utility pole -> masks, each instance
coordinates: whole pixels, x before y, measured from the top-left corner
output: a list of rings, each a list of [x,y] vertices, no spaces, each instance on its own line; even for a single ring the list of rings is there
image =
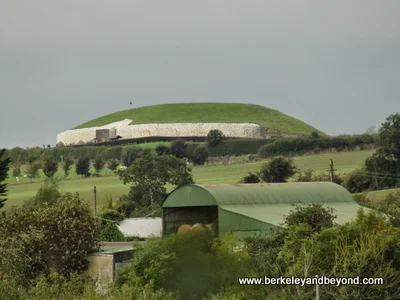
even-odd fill
[[[96,187],[95,185],[93,190],[94,194],[94,213],[96,217],[97,215],[97,202],[96,191]]]
[[[334,160],[330,159],[330,168],[331,169],[327,170],[330,174],[330,181],[333,182],[334,178],[334,172],[338,170],[333,168],[335,167],[334,166],[333,161]]]

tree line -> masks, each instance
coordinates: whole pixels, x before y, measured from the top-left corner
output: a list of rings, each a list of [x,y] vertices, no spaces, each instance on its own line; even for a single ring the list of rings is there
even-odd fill
[[[292,154],[291,155],[323,151],[334,149],[338,151],[359,149],[359,150],[375,148],[379,146],[379,135],[374,133],[368,133],[360,135],[344,135],[333,137],[321,137],[316,133],[307,136],[295,138],[272,138],[263,140],[227,139],[220,130],[211,130],[205,140],[205,143],[187,141],[180,139],[178,147],[166,146],[160,143],[159,149],[159,153],[174,152],[176,147],[177,156],[182,155],[182,144],[186,145],[184,156],[201,164],[205,156],[215,156],[240,155],[257,154],[261,157],[267,158],[272,156]],[[62,157],[77,160],[82,157],[87,156],[91,159],[101,154],[107,160],[113,159],[123,161],[123,151],[133,146],[116,146],[83,146],[79,148],[67,147],[43,148],[36,147],[36,148],[23,149],[18,147],[7,150],[5,155],[11,158],[14,165],[22,165],[31,163],[35,161],[42,161],[47,157],[52,157],[59,162]],[[142,147],[137,144],[136,147]],[[176,143],[175,139],[172,143]]]

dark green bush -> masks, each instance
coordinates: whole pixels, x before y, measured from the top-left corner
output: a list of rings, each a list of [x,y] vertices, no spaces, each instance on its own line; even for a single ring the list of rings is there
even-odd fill
[[[215,129],[214,130],[210,130],[206,138],[206,143],[207,141],[208,146],[212,147],[216,146],[222,142],[224,138],[222,131]]]
[[[191,157],[190,158],[196,166],[197,165],[204,165],[208,158],[208,152],[206,147],[204,146],[198,146],[200,147],[196,147]]]
[[[372,180],[371,177],[366,174],[365,175],[365,170],[361,169],[359,169],[353,171],[347,175],[344,185],[349,192],[352,193],[360,193],[369,190],[372,184]]]
[[[244,176],[239,182],[240,183],[257,183],[261,182],[261,180],[258,175],[255,174],[251,172],[249,172],[248,175]]]
[[[169,147],[165,145],[161,144],[156,147],[155,151],[157,154],[158,155],[169,155],[171,154],[171,150],[170,147]]]
[[[302,154],[307,152],[324,151],[334,148],[338,151],[349,150],[353,150],[357,147],[365,147],[368,145],[377,146],[379,142],[378,135],[370,135],[364,134],[362,135],[344,135],[333,137],[326,137],[314,138],[310,137],[288,138],[276,140],[264,145],[259,148],[258,153],[260,157],[266,158],[278,155],[298,154]]]
[[[170,148],[171,154],[177,157],[178,158],[183,158],[188,156],[187,147],[187,143],[182,139],[178,139],[174,141],[173,141]]]
[[[275,140],[271,139],[262,140],[242,139],[227,139],[221,143],[216,146],[212,147],[208,147],[209,157],[226,156],[237,156],[251,154],[257,154],[260,147],[267,144],[271,143]]]
[[[103,150],[101,153],[105,160],[112,160],[110,159],[120,160],[122,156],[123,149],[122,146],[110,146]]]

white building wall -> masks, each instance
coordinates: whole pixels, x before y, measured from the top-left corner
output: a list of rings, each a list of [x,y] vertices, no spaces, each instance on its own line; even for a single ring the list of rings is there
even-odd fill
[[[80,141],[89,142],[95,138],[97,129],[110,129],[115,127],[116,131],[116,135],[120,135],[124,139],[129,139],[150,137],[154,136],[161,137],[206,137],[210,130],[217,129],[223,132],[226,137],[235,138],[247,138],[262,139],[268,137],[264,128],[256,124],[248,123],[177,123],[155,124],[150,124],[128,125],[132,121],[128,119],[122,121],[109,124],[104,126],[70,130],[60,133],[57,137],[57,143],[61,142],[67,145],[72,144],[76,144]]]

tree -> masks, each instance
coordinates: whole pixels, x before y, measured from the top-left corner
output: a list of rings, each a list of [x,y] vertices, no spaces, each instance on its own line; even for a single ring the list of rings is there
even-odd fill
[[[108,161],[107,168],[111,170],[111,171],[115,171],[117,168],[119,164],[119,161],[116,159],[111,159]]]
[[[191,159],[196,165],[204,165],[207,160],[209,155],[206,147],[202,146],[197,146],[193,152]]]
[[[148,206],[163,200],[166,194],[166,190],[165,186],[167,183],[178,187],[189,183],[193,183],[193,179],[190,168],[188,168],[185,160],[176,158],[175,156],[169,155],[161,156],[155,155],[150,152],[148,152],[138,159],[127,169],[118,171],[121,180],[125,183],[123,184],[132,183],[130,195],[137,195],[132,201],[140,201],[140,206]]]
[[[320,137],[318,132],[317,131],[313,131],[311,134],[311,137],[315,139]]]
[[[297,204],[293,205],[295,210],[291,210],[285,220],[285,224],[288,226],[292,226],[297,225],[303,223],[307,224],[312,227],[313,232],[319,232],[325,228],[329,228],[334,226],[334,221],[337,217],[337,215],[334,215],[334,208],[326,207],[319,203],[311,203],[313,204],[301,205]]]
[[[221,241],[209,239],[207,236],[201,237],[170,235],[164,238],[149,239],[144,246],[139,246],[131,264],[118,274],[115,282],[117,290],[124,286],[142,286],[149,282],[153,282],[155,290],[164,289],[178,294],[180,299],[191,299],[196,300],[211,298],[207,295],[223,291],[232,291],[237,285],[237,277],[250,276],[249,257],[245,251],[234,252],[237,242],[230,236],[224,237]],[[249,291],[254,290],[254,287],[249,287]],[[258,299],[250,296],[249,299]]]
[[[182,158],[187,157],[187,145],[184,140],[180,139],[176,139],[178,140],[173,141],[171,147],[171,154],[177,157],[178,158]]]
[[[378,204],[376,208],[380,211],[387,215],[392,223],[392,225],[396,227],[400,227],[400,190],[397,189],[396,191],[391,193],[387,195],[383,201]]]
[[[400,279],[400,234],[397,228],[392,227],[389,221],[374,211],[366,213],[360,210],[357,219],[350,223],[325,229],[320,232],[312,232],[311,226],[302,223],[291,228],[278,257],[286,266],[282,276],[310,277],[316,274],[322,274],[337,278],[376,278],[384,278],[384,285],[366,285],[320,285],[320,293],[326,295],[325,299],[399,299],[398,283]],[[293,295],[297,294],[297,299],[313,299],[315,292],[314,287],[300,288],[293,286],[287,286],[288,292]]]
[[[20,165],[21,164],[17,163],[13,165],[12,170],[12,176],[15,177],[20,177],[21,175],[21,170]]]
[[[400,179],[397,179],[397,174],[400,174],[400,160],[398,161],[394,159],[386,157],[383,153],[379,151],[375,153],[369,157],[365,160],[365,170],[369,173],[370,177],[370,189],[375,190],[389,187],[393,187],[400,183]]]
[[[360,169],[356,169],[349,173],[346,177],[344,184],[345,188],[351,193],[358,193],[366,191],[370,189],[373,180],[364,170]]]
[[[109,160],[114,159],[120,160],[122,156],[123,151],[123,147],[121,146],[111,146],[110,148],[109,146],[106,150],[102,151],[102,154],[105,160]]]
[[[296,174],[296,167],[292,159],[288,159],[281,157],[277,157],[266,163],[262,165],[259,175],[262,180],[266,182],[273,183],[282,182],[286,182],[288,178]]]
[[[30,205],[32,210],[56,205],[59,200],[62,196],[59,190],[59,180],[52,178],[47,178],[39,189],[34,197],[28,201],[24,202],[24,206],[27,210]]]
[[[32,162],[31,162],[27,165],[26,172],[29,178],[32,180],[38,177],[39,175],[38,171],[40,170],[41,166],[39,162],[35,161],[34,161]]]
[[[155,150],[158,155],[169,155],[171,154],[171,150],[170,147],[169,147],[165,145],[161,144],[157,146]]]
[[[58,169],[58,163],[53,157],[49,156],[45,158],[43,165],[43,171],[46,177],[50,178],[54,176]]]
[[[125,239],[124,235],[121,233],[117,226],[117,221],[121,221],[125,218],[122,214],[115,210],[111,209],[106,209],[108,210],[105,210],[99,214],[100,220],[100,237],[101,241],[124,241]],[[111,221],[116,221],[114,222]]]
[[[261,182],[261,181],[258,175],[255,174],[251,172],[249,172],[248,175],[244,176],[240,181],[240,183],[257,183]]]
[[[224,139],[224,135],[223,134],[220,130],[214,129],[215,130],[210,130],[206,138],[206,140],[207,144],[211,147],[213,147],[221,143],[222,143],[223,139]]]
[[[372,134],[376,134],[377,132],[377,127],[375,125],[371,125],[373,126],[369,126],[365,131],[365,134],[372,135]]]
[[[105,162],[104,158],[100,155],[97,155],[94,160],[94,164],[93,165],[96,171],[96,174],[99,175],[99,174],[104,167],[105,163]]]
[[[75,162],[71,159],[68,158],[63,161],[62,167],[64,171],[64,177],[68,177],[69,173],[69,170],[70,172],[72,166],[74,163]]]
[[[379,189],[387,187],[392,187],[398,185],[400,181],[398,178],[400,173],[400,114],[396,113],[389,116],[382,125],[379,131],[379,141],[380,147],[373,156],[366,159],[365,164],[365,170],[370,173],[373,177],[370,187],[372,189]]]
[[[0,255],[0,269],[6,273],[14,276],[27,285],[40,274],[47,275],[51,269],[64,276],[68,276],[73,273],[85,271],[87,267],[86,257],[89,253],[98,250],[98,225],[87,203],[80,198],[78,194],[73,195],[69,193],[48,200],[44,195],[54,195],[54,187],[48,186],[43,188],[35,200],[25,201],[22,206],[12,208],[5,218],[0,218],[0,246],[5,253],[17,253],[12,256]],[[19,264],[22,259],[25,265]],[[15,264],[21,268],[14,268]],[[44,191],[50,189],[49,193]]]
[[[6,149],[1,149],[0,152],[0,207],[1,209],[4,205],[7,198],[3,198],[3,197],[7,196],[7,184],[5,183],[1,183],[4,182],[8,177],[9,166],[11,161],[11,160],[8,156],[7,158],[3,157],[5,156]]]
[[[380,129],[380,153],[389,159],[393,159],[400,162],[400,114],[396,113],[389,116],[386,120],[382,125]]]
[[[139,158],[143,153],[143,149],[139,147],[135,146],[131,147],[127,147],[123,150],[122,155],[122,159],[121,159],[124,166],[129,167],[133,164],[135,160]]]
[[[76,163],[76,174],[86,176],[89,174],[90,164],[90,160],[88,156],[82,156],[84,157],[80,157]]]

